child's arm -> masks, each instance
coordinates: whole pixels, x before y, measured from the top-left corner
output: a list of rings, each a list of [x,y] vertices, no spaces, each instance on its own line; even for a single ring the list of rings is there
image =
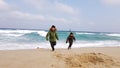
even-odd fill
[[[59,39],[57,33],[55,33],[55,35],[57,39],[58,41]]]
[[[76,39],[77,38],[73,37],[74,41],[76,41]]]
[[[46,36],[46,40],[48,41],[49,33],[51,32],[48,32]]]
[[[69,39],[69,37],[67,37],[66,42],[67,43]]]

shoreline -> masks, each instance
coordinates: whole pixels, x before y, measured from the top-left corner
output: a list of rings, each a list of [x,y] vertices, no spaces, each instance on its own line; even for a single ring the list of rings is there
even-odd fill
[[[38,49],[47,50],[51,50],[51,46],[48,48],[40,48],[38,47],[30,49],[12,49],[0,50],[1,51],[11,51],[24,50],[34,50]],[[81,49],[92,48],[120,48],[120,46],[111,46],[107,47],[76,47],[72,48],[71,46],[71,50],[77,49]],[[54,48],[57,50],[69,50],[66,48]]]

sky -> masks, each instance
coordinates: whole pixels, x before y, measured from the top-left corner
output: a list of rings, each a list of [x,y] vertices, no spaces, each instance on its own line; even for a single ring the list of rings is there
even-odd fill
[[[62,30],[83,31],[87,31],[104,32],[120,32],[120,0],[0,0],[0,28],[13,28],[30,29],[48,29],[52,26],[50,25],[54,25],[56,26],[58,30]]]

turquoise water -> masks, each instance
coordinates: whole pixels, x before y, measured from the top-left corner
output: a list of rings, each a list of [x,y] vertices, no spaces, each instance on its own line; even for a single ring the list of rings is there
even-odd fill
[[[45,40],[45,37],[47,33],[47,31],[43,30],[19,30],[7,29],[3,30],[5,29],[0,29],[0,50],[9,50],[13,49],[11,50],[16,49],[33,49],[38,47],[43,48],[50,48],[49,42]],[[74,43],[72,47],[74,48],[87,47],[113,47],[120,46],[120,34],[118,33],[113,33],[97,32],[85,32],[77,31],[73,31],[75,38],[76,36],[76,41]],[[57,34],[58,32],[59,40],[57,42],[56,48],[67,48],[68,44],[65,43],[66,39],[70,32],[68,31],[58,31]]]

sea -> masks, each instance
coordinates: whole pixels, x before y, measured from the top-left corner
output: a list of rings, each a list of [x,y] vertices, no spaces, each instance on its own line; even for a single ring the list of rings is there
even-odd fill
[[[49,49],[51,48],[50,45],[49,41],[46,41],[45,37],[48,31],[46,30],[40,30],[24,29],[11,29],[9,28],[5,29],[1,28],[0,31],[0,50],[10,50],[27,49],[31,49],[42,48]],[[77,40],[73,43],[72,48],[76,48],[89,47],[120,47],[120,33],[104,32],[97,32],[81,31],[58,31],[60,30],[57,31],[59,39],[57,42],[57,46],[56,44],[55,48],[60,48],[67,49],[67,48],[69,44],[65,42],[67,41],[66,40],[70,32],[73,32],[76,39]]]

